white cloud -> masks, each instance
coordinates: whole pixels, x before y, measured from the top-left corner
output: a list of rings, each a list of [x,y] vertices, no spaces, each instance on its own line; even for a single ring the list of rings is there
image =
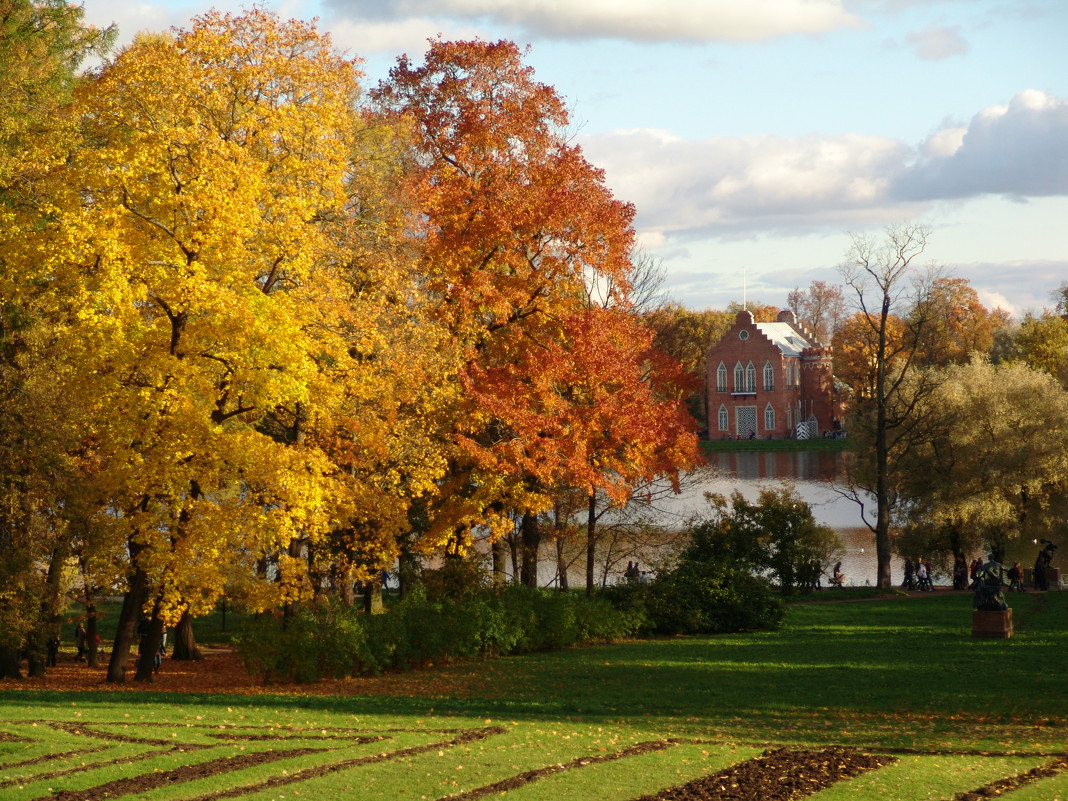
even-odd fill
[[[809,34],[859,26],[859,19],[843,9],[841,0],[751,0],[745,3],[734,0],[659,0],[513,0],[326,0],[326,5],[340,18],[396,20],[414,17],[473,21],[518,27],[524,34],[559,39],[593,38],[618,39],[642,42],[679,41],[754,41],[798,33]]]
[[[429,40],[440,36],[446,40],[467,40],[477,38],[493,38],[483,30],[470,26],[451,24],[447,26],[438,21],[423,17],[393,21],[378,21],[339,19],[329,25],[331,41],[338,47],[357,55],[409,53],[418,58],[427,50]]]
[[[938,201],[971,199],[992,193],[1022,198],[1068,194],[1068,102],[1032,90],[1017,95],[1007,106],[989,108],[975,115],[967,127],[946,125],[915,148],[892,138],[855,134],[793,138],[766,135],[689,141],[662,130],[628,130],[585,137],[581,142],[589,160],[603,168],[614,193],[636,205],[640,232],[668,244],[711,235],[721,238],[744,237],[756,234],[854,229],[915,216]]]
[[[921,157],[896,186],[894,194],[902,200],[919,200],[963,198],[987,194],[1003,194],[1022,198],[1068,194],[1068,101],[1034,90],[1018,93],[1007,106],[991,107],[976,113],[962,135],[954,128],[936,132],[921,148]],[[951,150],[939,145],[940,136],[952,139],[959,136],[959,146]]]
[[[911,33],[906,36],[906,42],[920,59],[927,60],[940,60],[968,53],[970,49],[968,44],[961,35],[959,27],[949,27],[933,26],[915,33]]]
[[[717,236],[745,236],[760,230],[832,227],[838,229],[872,217],[887,201],[888,189],[908,156],[908,148],[893,139],[870,136],[808,137],[797,139],[769,136],[686,140],[670,136],[661,131],[626,131],[586,138],[582,146],[592,162],[605,169],[609,183],[618,196],[636,204],[640,229],[670,237]]]
[[[168,30],[172,26],[188,27],[189,14],[181,11],[176,11],[156,3],[140,2],[141,3],[85,4],[85,21],[100,28],[105,28],[113,24],[118,26],[121,42],[129,43],[137,33],[145,31],[159,32]]]

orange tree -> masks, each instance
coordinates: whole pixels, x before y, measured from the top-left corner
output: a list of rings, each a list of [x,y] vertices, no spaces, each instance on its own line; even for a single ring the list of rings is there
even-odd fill
[[[373,96],[385,111],[408,120],[414,133],[412,191],[420,221],[421,272],[438,320],[451,332],[459,352],[453,378],[463,390],[436,420],[440,438],[451,446],[448,476],[437,499],[429,505],[427,547],[463,548],[472,527],[487,522],[497,535],[510,524],[510,513],[522,518],[525,584],[536,584],[537,515],[551,507],[553,491],[561,487],[610,488],[657,465],[653,446],[637,445],[626,454],[596,407],[608,398],[636,420],[637,408],[624,402],[623,386],[650,401],[657,394],[640,367],[650,365],[641,346],[627,350],[628,368],[619,367],[623,349],[609,342],[621,325],[637,326],[625,308],[633,240],[632,207],[613,198],[601,175],[561,133],[568,120],[562,100],[549,86],[536,82],[518,47],[509,42],[433,42],[420,67],[403,57]],[[587,288],[602,285],[611,288],[600,309],[588,308]],[[682,436],[681,429],[666,425],[647,429],[649,438]],[[659,410],[675,421],[678,397],[667,393]],[[622,428],[632,422],[615,417],[612,425]],[[622,306],[615,312],[602,308],[618,301]]]

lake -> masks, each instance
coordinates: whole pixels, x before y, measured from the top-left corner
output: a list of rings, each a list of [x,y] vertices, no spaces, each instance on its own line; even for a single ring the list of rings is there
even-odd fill
[[[804,452],[769,451],[765,452],[725,452],[708,454],[709,467],[685,478],[681,494],[667,496],[658,502],[654,522],[667,530],[682,527],[688,519],[708,509],[704,493],[712,492],[728,496],[736,490],[755,502],[761,489],[789,483],[810,506],[816,521],[832,528],[838,533],[843,545],[842,568],[849,586],[873,586],[878,579],[874,535],[865,524],[860,505],[839,491],[844,485],[847,453],[822,451]],[[597,553],[597,583],[613,583],[620,580],[628,561],[636,559],[643,570],[651,570],[678,541],[652,538],[637,543],[622,533],[603,535]],[[582,540],[557,545],[547,538],[543,542],[539,563],[539,583],[543,586],[558,586],[562,566],[571,587],[585,585],[585,552]],[[1028,541],[1009,544],[1007,559],[1019,559],[1026,567],[1033,563],[1038,547]],[[894,584],[899,586],[903,576],[903,559],[894,555],[891,568]],[[951,584],[951,577],[935,574],[935,584]],[[875,510],[874,499],[865,504],[865,512],[873,519]]]

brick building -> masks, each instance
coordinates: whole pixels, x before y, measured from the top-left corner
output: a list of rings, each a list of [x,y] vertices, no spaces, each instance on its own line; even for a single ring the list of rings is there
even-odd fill
[[[792,311],[781,312],[775,323],[756,323],[750,311],[741,311],[724,337],[709,349],[707,360],[709,438],[784,438],[825,436],[840,430],[845,396],[833,378],[831,348],[818,343],[812,334],[800,325]]]

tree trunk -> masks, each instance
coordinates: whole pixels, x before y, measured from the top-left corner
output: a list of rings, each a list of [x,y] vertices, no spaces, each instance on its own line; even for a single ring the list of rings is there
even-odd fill
[[[377,579],[372,579],[364,582],[364,611],[368,614],[378,614],[384,611],[381,580]]]
[[[171,659],[185,661],[198,661],[204,658],[195,641],[192,617],[187,608],[183,613],[174,631],[174,640]]]
[[[562,530],[557,534],[556,543],[557,571],[559,579],[559,589],[564,592],[569,591],[568,568],[564,555],[564,536]]]
[[[592,491],[588,498],[587,540],[586,555],[586,592],[589,596],[594,592],[595,582],[595,557],[596,535],[596,496]]]
[[[88,667],[94,668],[98,667],[99,655],[98,641],[99,637],[98,614],[94,598],[87,591],[86,610],[86,655]]]
[[[28,634],[26,642],[27,666],[27,676],[34,678],[45,677],[45,645],[43,641],[45,636],[44,628],[39,624]]]
[[[498,588],[503,586],[507,581],[507,571],[506,567],[507,549],[507,545],[503,538],[497,538],[492,542],[491,547],[493,585]]]
[[[130,649],[137,637],[137,628],[142,608],[147,596],[148,577],[144,570],[137,566],[137,557],[142,547],[131,544],[131,559],[135,565],[129,580],[129,586],[125,594],[117,625],[106,677],[106,683],[121,683],[125,681],[125,674],[129,663]]]
[[[155,665],[155,656],[161,644],[164,627],[163,621],[159,614],[159,603],[157,599],[146,637],[140,644],[140,649],[135,676],[135,682],[152,682]]]
[[[526,586],[536,588],[538,584],[537,575],[538,553],[540,544],[540,529],[538,523],[537,515],[528,511],[523,516],[521,526],[522,546],[521,583]]]
[[[12,679],[21,680],[24,678],[21,670],[21,661],[19,649],[5,646],[0,646],[0,679]]]

